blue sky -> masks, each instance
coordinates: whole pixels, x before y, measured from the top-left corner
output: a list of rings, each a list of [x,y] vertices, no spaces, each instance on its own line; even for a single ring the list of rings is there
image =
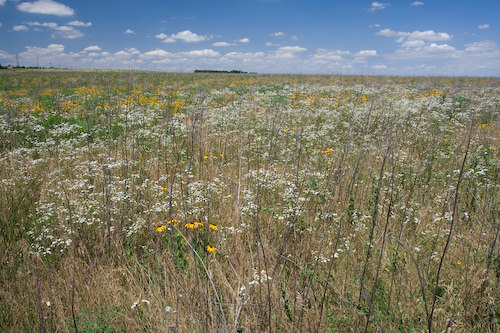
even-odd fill
[[[30,66],[36,65],[75,68],[131,69],[190,72],[196,69],[242,70],[263,73],[362,74],[407,75],[500,76],[500,1],[430,0],[349,1],[319,0],[204,0],[163,1],[95,0],[78,1],[72,0],[0,0],[0,64],[16,64],[16,53],[21,65]]]

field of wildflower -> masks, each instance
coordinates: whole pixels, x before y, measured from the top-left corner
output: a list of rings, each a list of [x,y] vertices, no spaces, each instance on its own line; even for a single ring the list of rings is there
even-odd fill
[[[491,332],[500,330],[500,78],[458,78],[187,74],[118,71],[6,70],[0,73],[0,329],[6,332],[36,331],[127,332],[245,332],[432,331]]]

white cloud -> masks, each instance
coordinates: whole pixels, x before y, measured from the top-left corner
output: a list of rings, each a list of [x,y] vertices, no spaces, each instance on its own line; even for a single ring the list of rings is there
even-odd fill
[[[424,4],[423,2],[419,1],[415,1],[410,4],[413,6],[423,6]]]
[[[5,5],[6,1],[7,0],[0,0],[0,4],[1,6]]]
[[[224,47],[232,45],[233,44],[231,44],[227,42],[216,42],[212,44],[212,46],[217,47]]]
[[[481,30],[488,29],[490,28],[490,24],[481,24],[483,25],[479,25],[478,28],[479,29],[483,29]]]
[[[67,24],[67,25],[72,26],[84,27],[88,27],[92,26],[92,23],[90,22],[85,23],[81,21],[77,20],[75,20],[68,23]]]
[[[377,32],[376,35],[387,37],[398,37],[400,38],[396,41],[400,43],[406,40],[415,40],[438,41],[446,41],[452,39],[452,35],[444,32],[436,32],[432,30],[421,31],[417,30],[412,32],[406,32],[396,31],[389,29],[384,29]]]
[[[14,60],[14,56],[5,51],[0,49],[0,59],[9,61],[13,61]]]
[[[341,57],[344,56],[348,55],[351,53],[349,51],[335,50],[329,50],[320,48],[316,50],[316,52],[313,56],[314,59],[328,61],[338,61],[345,60]]]
[[[379,64],[371,66],[372,69],[378,70],[383,69],[387,69],[387,66],[382,64]]]
[[[280,32],[275,32],[270,34],[271,37],[280,38],[286,38],[290,39],[294,41],[297,41],[299,38],[295,35],[289,35],[283,32],[279,31]]]
[[[101,51],[101,48],[100,47],[96,45],[91,45],[93,46],[89,46],[85,48],[84,47],[84,51]]]
[[[60,16],[70,16],[74,14],[74,10],[71,8],[65,5],[52,0],[39,0],[32,2],[24,2],[17,5],[18,10],[29,13],[38,14],[46,14]]]
[[[173,54],[169,52],[161,49],[157,49],[155,50],[149,51],[144,53],[141,55],[140,56],[141,59],[153,59],[164,58],[168,57],[172,55]]]
[[[194,50],[186,52],[181,52],[182,56],[183,55],[198,57],[215,57],[220,56],[220,53],[211,49],[203,49],[201,50]]]
[[[289,53],[302,52],[307,51],[307,49],[303,47],[297,46],[283,46],[285,47],[281,47],[276,51],[281,52],[285,52]]]
[[[250,39],[245,37],[246,38],[244,38],[237,40],[237,42],[242,43],[249,43],[250,41]]]
[[[163,40],[163,42],[170,43],[177,42],[175,41],[179,40],[190,43],[197,42],[206,41],[204,40],[208,40],[212,37],[199,35],[190,31],[191,30],[184,30],[186,31],[182,31],[175,34],[171,34],[170,36],[163,33],[162,33],[155,35],[155,37]]]
[[[410,40],[408,41],[404,41],[406,42],[402,43],[402,46],[409,48],[416,47],[421,47],[425,45],[425,42],[422,40]]]
[[[82,32],[76,29],[72,26],[64,25],[66,26],[60,26],[54,22],[47,22],[41,23],[36,21],[34,22],[28,22],[28,25],[33,26],[40,27],[44,27],[52,29],[54,31],[51,37],[56,38],[58,37],[68,39],[74,39],[79,38],[85,36]]]
[[[296,54],[299,53],[307,51],[307,49],[303,47],[297,46],[282,46],[284,47],[280,47],[276,50],[275,55],[278,58],[285,58],[287,59],[294,58],[298,55]]]
[[[444,58],[456,58],[460,56],[461,52],[456,50],[456,48],[448,44],[439,44],[435,43],[425,44],[425,42],[423,46],[413,47],[403,47],[395,51],[395,57],[399,58],[414,59],[424,58],[428,58],[436,60],[440,60]]]
[[[3,25],[0,21],[0,27],[4,26]]]
[[[127,34],[131,34],[135,35],[136,34],[135,31],[131,30],[132,29],[128,29],[123,33]]]
[[[23,31],[27,31],[29,30],[27,26],[25,25],[15,25],[17,26],[13,26],[12,29],[13,30],[18,32]]]
[[[382,25],[378,24],[370,24],[369,27],[372,28],[378,28]]]
[[[49,47],[44,48],[42,47],[26,46],[26,52],[38,55],[54,55],[59,54],[63,52],[65,48],[64,45],[60,44],[51,44],[47,46]]]
[[[381,10],[386,8],[387,6],[387,4],[386,3],[376,2],[372,2],[371,4],[371,8],[368,10],[372,11]]]
[[[487,41],[481,41],[468,44],[466,44],[465,52],[469,53],[480,54],[491,54],[493,53],[500,54],[500,47],[497,43],[497,42],[489,40],[485,40]]]
[[[375,50],[362,50],[357,53],[356,52],[356,56],[367,57],[371,56],[375,56],[377,55],[377,51]]]

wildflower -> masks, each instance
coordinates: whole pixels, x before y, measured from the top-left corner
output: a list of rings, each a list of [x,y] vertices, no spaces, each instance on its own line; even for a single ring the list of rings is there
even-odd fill
[[[213,253],[215,249],[215,248],[209,245],[208,244],[206,248],[208,252]]]
[[[167,190],[167,187],[162,187],[159,189],[163,190]]]
[[[165,230],[166,226],[165,225],[161,225],[163,226],[160,226],[156,229],[158,233],[159,232],[163,232]]]
[[[461,260],[457,261],[457,265],[461,265],[461,261],[459,261]]]
[[[195,226],[203,226],[203,223],[199,222],[194,222]]]
[[[207,155],[206,155],[202,158],[207,159],[210,157]]]
[[[177,219],[172,219],[167,222],[169,224],[174,223],[175,224],[179,222]]]
[[[190,223],[188,223],[186,224],[185,225],[186,228],[194,229],[195,225],[196,224]]]
[[[215,231],[219,229],[218,228],[216,225],[210,224],[209,223],[209,228],[215,230]]]

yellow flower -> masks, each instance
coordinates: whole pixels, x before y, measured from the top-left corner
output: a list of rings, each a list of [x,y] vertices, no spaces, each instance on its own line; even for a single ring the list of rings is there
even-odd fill
[[[202,158],[207,159],[210,157],[207,155],[206,155]]]
[[[185,227],[188,228],[194,229],[195,225],[196,224],[190,223],[185,224]]]
[[[215,248],[208,245],[207,246],[206,248],[208,252],[213,253],[215,249]]]
[[[216,225],[210,224],[209,223],[209,228],[210,228],[214,230],[218,230],[218,227]]]
[[[202,226],[204,225],[200,222],[194,222],[195,226]]]
[[[176,219],[171,219],[173,220],[169,220],[167,223],[169,224],[174,223],[174,224],[180,222]]]
[[[161,190],[167,190],[167,187],[161,187]]]
[[[458,263],[456,264],[461,265],[461,261],[460,260],[456,262]]]
[[[156,229],[158,233],[159,232],[163,232],[165,230],[166,226],[165,225],[161,225],[163,226],[160,226]]]

